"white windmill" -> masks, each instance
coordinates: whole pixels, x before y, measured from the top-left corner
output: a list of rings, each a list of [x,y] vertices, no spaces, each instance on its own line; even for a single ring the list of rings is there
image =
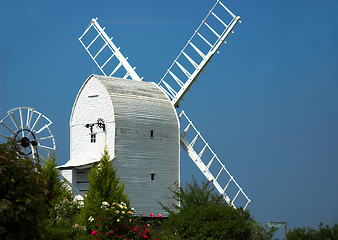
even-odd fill
[[[49,127],[52,123],[46,116],[37,111],[33,108],[29,107],[18,107],[8,111],[6,116],[0,121],[0,136],[1,142],[5,142],[9,139],[11,139],[19,144],[20,144],[20,154],[24,156],[32,156],[32,158],[38,162],[47,158],[50,153],[56,149],[54,137]]]
[[[98,162],[105,147],[109,151],[121,180],[125,185],[125,192],[131,199],[131,203],[138,213],[142,211],[166,214],[157,202],[168,203],[172,202],[171,193],[168,189],[176,181],[180,182],[180,145],[200,170],[230,205],[246,208],[251,201],[193,124],[184,111],[176,112],[181,100],[207,64],[239,21],[241,17],[235,15],[223,4],[218,0],[179,54],[158,84],[143,81],[112,41],[98,23],[97,19],[92,19],[89,25],[79,40],[104,76],[92,75],[85,81],[76,98],[70,120],[70,159],[65,165],[58,167],[63,170],[63,174],[73,186],[74,191],[80,191],[80,195],[84,196],[88,183],[88,174],[92,165]]]

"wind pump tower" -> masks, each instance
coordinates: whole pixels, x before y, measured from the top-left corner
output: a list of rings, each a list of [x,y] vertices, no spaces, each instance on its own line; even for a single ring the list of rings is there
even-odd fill
[[[184,111],[177,111],[182,99],[218,49],[240,21],[240,17],[232,13],[221,1],[217,0],[207,15],[158,83],[143,81],[117,47],[99,24],[96,18],[91,20],[89,25],[79,39],[81,43],[103,75],[91,75],[83,84],[74,103],[70,119],[70,160],[65,164],[59,167],[79,198],[83,197],[88,186],[88,176],[91,166],[99,161],[105,148],[111,156],[121,181],[125,184],[125,192],[131,199],[131,204],[137,212],[156,213],[168,214],[162,210],[158,202],[169,204],[174,201],[168,188],[180,180],[180,163],[180,145],[198,168],[224,198],[226,202],[234,207],[239,206],[246,208],[250,200],[209,145]]]

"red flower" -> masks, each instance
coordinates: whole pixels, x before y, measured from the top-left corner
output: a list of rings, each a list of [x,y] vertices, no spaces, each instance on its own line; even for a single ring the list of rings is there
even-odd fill
[[[160,218],[163,218],[163,215],[162,214],[158,214],[159,219]]]
[[[153,218],[154,218],[154,214],[152,213],[151,212],[149,216]]]
[[[95,235],[96,233],[96,231],[94,229],[91,234],[91,235]]]

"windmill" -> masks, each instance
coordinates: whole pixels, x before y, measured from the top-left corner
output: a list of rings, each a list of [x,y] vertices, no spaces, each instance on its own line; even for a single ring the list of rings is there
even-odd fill
[[[184,111],[177,111],[184,96],[207,64],[240,20],[239,16],[234,15],[223,3],[218,0],[207,15],[159,82],[157,83],[143,81],[118,48],[100,25],[97,18],[91,20],[89,25],[79,39],[83,46],[104,76],[91,75],[82,86],[74,103],[70,121],[71,142],[70,159],[67,163],[59,167],[66,178],[83,196],[88,185],[88,174],[92,165],[98,162],[105,147],[112,156],[118,174],[125,185],[125,191],[131,198],[131,203],[137,211],[156,212],[165,214],[157,202],[171,203],[169,187],[176,181],[180,182],[180,145],[207,179],[224,198],[226,202],[234,207],[239,206],[246,208],[250,200],[225,166],[211,148]]]
[[[19,107],[11,109],[6,113],[8,113],[0,122],[0,135],[1,141],[7,141],[9,138],[16,142],[20,145],[20,154],[23,156],[32,156],[33,159],[38,162],[42,161],[48,157],[51,152],[56,150],[56,147],[54,137],[49,127],[53,123],[46,116],[37,111],[33,108],[29,107]]]

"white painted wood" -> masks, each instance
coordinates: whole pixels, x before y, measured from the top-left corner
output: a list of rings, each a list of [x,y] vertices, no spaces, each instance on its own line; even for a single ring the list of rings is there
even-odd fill
[[[79,92],[74,104],[70,121],[70,158],[71,160],[64,165],[60,167],[61,169],[71,167],[76,167],[93,164],[100,159],[106,145],[108,151],[112,158],[114,158],[115,148],[114,150],[115,135],[115,131],[114,108],[110,97],[104,85],[96,78],[92,74],[85,82]],[[105,121],[106,127],[106,131],[104,132],[95,126],[93,128],[93,133],[96,133],[96,143],[91,143],[91,133],[90,129],[85,127],[86,124],[96,123],[99,117]]]
[[[85,31],[80,38],[78,38],[81,43],[87,52],[98,67],[105,76],[114,76],[115,72],[122,66],[124,67],[126,73],[123,78],[128,78],[129,76],[134,80],[140,81],[142,80],[135,71],[135,66],[134,68],[129,64],[128,59],[124,57],[120,51],[120,48],[117,48],[110,37],[106,34],[103,28],[97,23],[97,18],[93,18]],[[88,32],[92,27],[95,29],[98,34],[96,36],[90,43],[85,44],[82,39]],[[98,38],[104,41],[104,45],[97,52],[93,52],[90,47]],[[112,62],[111,59],[115,57],[119,63],[112,72],[106,74],[105,67],[108,63],[109,66]],[[109,49],[110,53],[109,58],[108,55],[103,63],[99,63],[96,59],[102,52],[105,48]]]
[[[236,24],[240,21],[240,17],[235,15],[218,0],[211,9],[200,25],[186,44],[160,81],[158,84],[168,96],[171,100],[172,104],[176,107],[190,88],[204,68],[218,50],[227,37],[232,31]],[[220,15],[216,15],[214,11],[218,11]]]
[[[58,168],[63,169],[73,169],[71,177],[69,172],[63,175],[67,178],[72,178],[72,183],[80,190],[86,187],[86,177],[82,170],[89,171],[90,166],[101,158],[105,145],[112,158],[120,179],[125,185],[125,192],[131,199],[131,205],[135,208],[137,215],[142,212],[166,215],[157,201],[167,204],[173,203],[172,194],[167,188],[180,180],[179,156],[180,152],[179,121],[175,110],[169,99],[155,83],[137,81],[93,75],[86,80],[79,93],[74,104],[70,122],[71,134],[71,160]],[[106,132],[97,129],[97,143],[90,143],[90,130],[84,126],[88,123],[94,123],[99,118],[103,118],[106,124]]]
[[[236,208],[238,200],[236,203],[235,202],[238,196],[241,195],[243,199],[240,206],[245,209],[251,201],[236,181],[222,162],[217,156],[206,141],[201,134],[193,124],[184,111],[182,111],[179,116],[181,121],[182,131],[180,135],[181,145],[186,152],[192,160],[208,180],[213,184],[216,189],[228,204]],[[228,188],[232,183],[232,193]],[[189,139],[186,138],[187,135],[194,136]],[[199,145],[195,143],[200,142]]]

